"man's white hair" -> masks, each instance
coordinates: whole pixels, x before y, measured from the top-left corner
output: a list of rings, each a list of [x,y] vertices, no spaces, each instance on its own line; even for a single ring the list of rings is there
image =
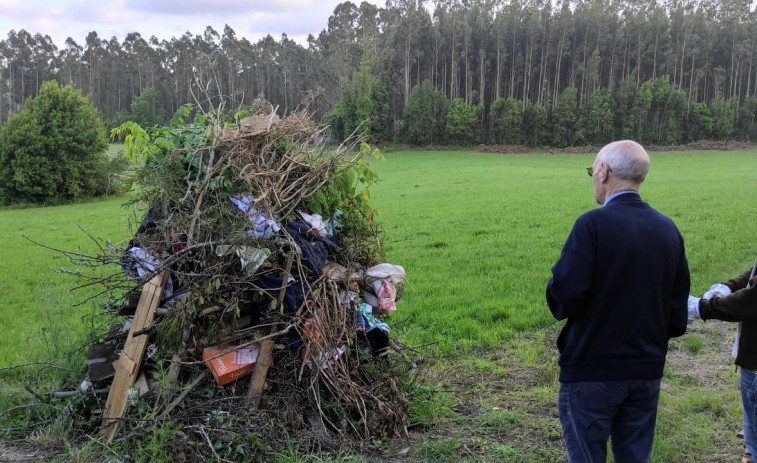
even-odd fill
[[[622,179],[634,181],[640,184],[643,182],[649,170],[650,164],[650,160],[646,151],[641,145],[634,141],[630,140],[622,140],[608,144],[601,149],[597,156],[597,161],[605,162],[615,176]]]

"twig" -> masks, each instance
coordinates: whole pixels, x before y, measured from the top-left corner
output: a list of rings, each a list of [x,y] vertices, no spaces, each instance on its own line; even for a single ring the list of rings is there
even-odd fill
[[[2,372],[34,365],[41,365],[66,371],[71,372],[74,370],[49,362],[28,362],[26,363],[18,364],[0,368],[0,373]]]
[[[204,426],[200,425],[196,426],[193,426],[199,429],[200,434],[204,437],[215,457],[218,462],[221,462],[222,460],[218,454],[215,450],[213,445],[209,437],[205,431]],[[226,461],[228,460],[224,460],[222,461]]]
[[[36,402],[38,403],[33,403],[16,406],[4,409],[5,410],[0,410],[0,417],[1,417],[10,412],[15,410],[22,409],[40,407],[46,407],[55,409],[60,411],[60,408],[43,402]]]
[[[207,371],[204,371],[193,380],[190,384],[186,386],[176,399],[169,404],[166,408],[164,412],[160,415],[159,419],[162,420],[166,419],[172,410],[207,376]]]
[[[76,390],[78,391],[58,391],[51,393],[52,397],[57,398],[65,398],[72,397],[77,395],[82,394],[82,391]],[[92,392],[96,395],[104,395],[108,393],[110,389],[108,388],[101,389],[97,389]]]

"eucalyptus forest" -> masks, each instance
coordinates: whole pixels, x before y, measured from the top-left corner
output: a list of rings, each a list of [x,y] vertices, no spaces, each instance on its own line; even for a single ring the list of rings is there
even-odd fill
[[[161,124],[185,103],[232,112],[262,97],[283,115],[303,106],[330,125],[330,135],[341,140],[356,131],[365,133],[373,142],[430,145],[482,143],[557,146],[597,144],[616,138],[633,138],[648,144],[679,144],[704,139],[753,140],[757,135],[757,19],[749,0],[596,0],[592,1],[510,0],[388,0],[384,6],[343,2],[335,8],[323,30],[300,43],[285,35],[249,40],[227,26],[160,40],[148,31],[132,32],[120,41],[90,32],[81,44],[71,37],[59,48],[45,32],[11,31],[0,43],[0,124],[22,109],[27,98],[35,97],[45,80],[76,86],[99,109],[108,128],[130,119],[144,126]]]

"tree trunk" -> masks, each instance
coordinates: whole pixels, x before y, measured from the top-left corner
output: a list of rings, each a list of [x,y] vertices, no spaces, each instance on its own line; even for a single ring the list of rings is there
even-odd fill
[[[559,96],[560,86],[560,78],[562,58],[566,33],[567,32],[565,27],[563,27],[563,30],[559,44],[555,67],[556,67],[555,73],[554,84],[554,91],[552,101],[552,107],[554,108],[556,103]]]
[[[457,62],[455,54],[456,44],[456,26],[453,20],[452,27],[452,34],[451,51],[450,55],[451,59],[450,66],[451,66],[450,85],[450,101],[457,97]]]
[[[638,28],[637,41],[637,53],[636,68],[637,72],[636,74],[637,88],[639,88],[641,83],[641,59],[642,37],[642,32],[641,23],[637,24]]]
[[[530,38],[527,33],[526,42],[526,51],[527,55],[525,60],[524,69],[524,76],[522,104],[522,110],[525,110],[526,105],[529,95],[531,75],[532,62],[533,52],[533,44]]]
[[[513,19],[513,31],[511,51],[510,58],[510,84],[508,92],[508,96],[512,97],[514,96],[515,76],[516,71],[515,67],[516,57],[516,33],[517,29],[515,21]]]
[[[543,104],[543,100],[546,89],[545,87],[546,79],[544,79],[545,69],[546,64],[545,63],[546,59],[545,55],[548,41],[548,38],[542,45],[540,53],[540,59],[538,81],[537,100],[537,104]]]
[[[685,59],[686,55],[685,55],[688,38],[688,33],[684,30],[684,36],[680,60],[681,64],[680,65],[680,74],[678,86],[682,89],[683,87],[684,71]]]
[[[656,78],[657,76],[656,72],[657,64],[657,58],[658,36],[658,31],[656,25],[655,28],[655,36],[653,54],[653,63],[652,78]]]
[[[469,58],[469,53],[468,53],[470,44],[469,42],[470,36],[468,31],[468,27],[467,22],[465,26],[466,28],[464,38],[464,45],[463,52],[465,71],[464,81],[465,85],[465,92],[464,99],[467,104],[471,104],[471,76]]]
[[[495,100],[500,98],[501,94],[501,41],[500,32],[498,29],[497,36],[496,59],[495,82]]]
[[[482,47],[479,51],[480,65],[479,88],[479,104],[484,105],[485,103],[485,91],[486,87],[485,83],[486,65],[486,55],[485,51]]]

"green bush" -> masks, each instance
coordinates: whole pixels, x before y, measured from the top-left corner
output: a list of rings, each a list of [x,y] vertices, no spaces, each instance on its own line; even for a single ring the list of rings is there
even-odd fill
[[[689,125],[689,140],[697,140],[707,138],[712,133],[713,125],[713,119],[709,107],[704,103],[698,102],[694,102],[688,119]]]
[[[522,114],[522,121],[524,140],[526,145],[533,146],[546,145],[550,143],[550,135],[548,125],[548,110],[542,105],[528,102]]]
[[[449,106],[445,123],[445,129],[447,141],[452,144],[464,145],[473,143],[476,139],[476,133],[477,123],[480,118],[480,114],[482,110],[482,106],[469,105],[462,98],[456,98]]]
[[[578,111],[578,93],[576,87],[570,86],[565,89],[560,95],[552,114],[553,137],[553,141],[556,146],[564,147],[573,145],[576,137],[576,127]]]
[[[609,89],[599,89],[589,98],[579,112],[580,114],[577,122],[583,142],[599,145],[603,145],[611,141],[614,137],[614,118],[615,112],[614,108],[615,104],[612,93]]]
[[[505,98],[498,98],[492,104],[490,110],[491,132],[491,138],[494,143],[519,144],[523,141],[522,136],[523,123],[522,102],[512,97]]]
[[[340,140],[347,140],[354,132],[365,137],[367,141],[374,143],[387,140],[390,134],[388,110],[388,95],[386,89],[380,80],[372,74],[369,56],[364,56],[359,72],[355,73],[351,81],[342,88],[342,99],[334,106],[326,117],[326,121],[332,135]]]
[[[157,90],[153,87],[148,87],[142,91],[140,95],[134,97],[130,105],[132,120],[143,127],[150,127],[158,125],[162,123],[164,119],[164,111],[160,104],[160,96]]]
[[[108,144],[104,127],[99,113],[81,93],[71,85],[60,87],[54,80],[43,84],[37,97],[27,100],[25,108],[18,114],[10,118],[0,131],[0,201],[8,203],[17,202],[56,202],[107,193],[102,178],[107,162],[104,154]]]
[[[429,80],[425,80],[412,89],[403,113],[405,136],[405,141],[414,144],[426,145],[431,144],[441,144],[444,138],[445,124],[449,103],[444,94],[435,89]]]

